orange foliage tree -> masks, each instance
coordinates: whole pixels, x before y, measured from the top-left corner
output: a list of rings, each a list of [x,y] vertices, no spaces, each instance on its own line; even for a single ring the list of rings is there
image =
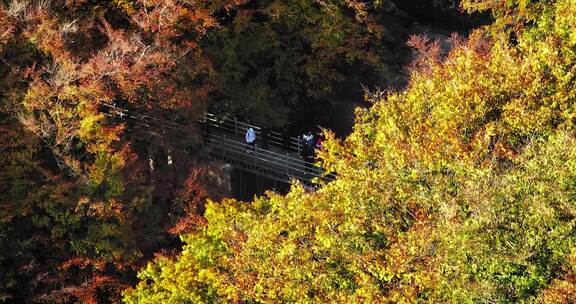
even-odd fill
[[[203,78],[211,73],[211,65],[202,55],[198,42],[208,31],[218,25],[211,15],[213,11],[237,5],[238,1],[205,1],[193,5],[178,1],[15,1],[0,3],[0,123],[1,133],[0,214],[0,299],[64,302],[75,301],[98,303],[105,295],[114,300],[127,283],[135,266],[159,247],[168,245],[167,232],[180,218],[169,213],[174,207],[182,216],[196,200],[190,196],[173,201],[185,187],[203,188],[199,185],[182,185],[175,183],[171,188],[161,187],[165,181],[150,179],[147,157],[171,146],[172,142],[163,139],[185,134],[186,143],[197,143],[193,129],[188,124],[177,130],[169,130],[165,137],[142,141],[151,137],[146,128],[111,117],[105,105],[115,103],[129,109],[133,115],[145,116],[160,128],[165,120],[177,117],[190,122],[196,119],[204,107],[206,96],[213,86]],[[184,153],[174,152],[178,168],[157,166],[157,177],[176,170],[175,177],[188,174],[192,159]],[[205,195],[200,191],[190,195]]]

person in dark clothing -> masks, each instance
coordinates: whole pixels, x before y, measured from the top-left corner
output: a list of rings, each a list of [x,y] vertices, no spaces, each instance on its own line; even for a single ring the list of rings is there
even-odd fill
[[[303,158],[305,162],[306,160],[305,167],[305,174],[311,173],[313,168],[314,168],[313,161],[314,163],[314,138],[311,132],[307,132],[309,133],[303,138],[305,138],[305,142],[303,146],[304,156]]]
[[[314,135],[309,131],[305,138],[306,142],[306,145],[310,148],[312,148],[315,142],[314,137]]]
[[[309,151],[308,147],[309,139],[310,141],[309,135],[311,136],[310,132],[303,134],[300,141],[300,152],[302,159],[306,160],[307,156],[308,158]]]

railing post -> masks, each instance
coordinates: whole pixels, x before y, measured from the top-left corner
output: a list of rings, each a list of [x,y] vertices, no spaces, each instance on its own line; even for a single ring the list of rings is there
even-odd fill
[[[238,137],[238,122],[236,117],[234,117],[235,127],[235,137]]]
[[[228,145],[226,138],[226,134],[223,135],[224,139],[223,143],[224,145],[224,158],[226,158],[227,152],[227,143]]]

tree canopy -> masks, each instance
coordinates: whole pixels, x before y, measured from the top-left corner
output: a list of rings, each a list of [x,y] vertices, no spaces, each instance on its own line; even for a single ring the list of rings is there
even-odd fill
[[[199,153],[204,147],[195,121],[207,109],[223,115],[237,116],[266,127],[283,127],[295,111],[323,103],[337,92],[346,77],[389,68],[381,13],[394,10],[396,1],[332,0],[37,0],[1,0],[0,11],[0,302],[59,303],[316,303],[510,302],[573,303],[576,299],[576,0],[531,1],[461,0],[461,10],[491,14],[493,22],[464,36],[452,35],[449,52],[440,43],[418,35],[407,41],[417,56],[409,67],[410,79],[405,89],[365,92],[370,108],[356,110],[354,131],[342,140],[328,130],[317,163],[338,179],[311,190],[295,181],[287,195],[270,192],[247,203],[222,197],[217,168]],[[455,1],[434,1],[433,7],[452,5]]]
[[[197,1],[161,0],[51,0],[46,1],[0,0],[0,228],[0,300],[62,303],[78,301],[88,303],[119,300],[120,291],[133,282],[135,271],[157,252],[166,254],[180,245],[173,235],[188,230],[197,222],[203,222],[202,213],[205,198],[220,196],[213,167],[196,153],[203,148],[195,122],[207,107],[227,115],[242,116],[267,125],[282,126],[292,106],[326,97],[345,72],[353,66],[366,68],[378,66],[376,44],[381,30],[370,15],[378,5],[361,1],[287,1],[213,0]],[[124,108],[141,120],[123,120],[110,106]],[[174,159],[174,165],[165,163],[168,156]]]
[[[192,82],[208,63],[199,54],[198,41],[215,23],[209,12],[231,4],[226,2],[213,2],[194,9],[176,1],[0,1],[0,120],[2,157],[0,179],[0,298],[14,301],[98,303],[105,297],[114,300],[130,280],[130,275],[151,250],[166,247],[168,232],[184,213],[194,215],[195,203],[205,197],[202,182],[186,177],[194,160],[182,153],[176,156],[180,169],[157,166],[158,175],[177,175],[190,183],[167,187],[153,181],[156,177],[147,166],[148,158],[177,144],[150,138],[150,130],[108,116],[103,104],[117,103],[138,114],[145,113],[159,121],[178,115],[194,120],[204,108],[209,84]],[[168,135],[180,138],[180,144],[198,144],[196,135],[185,125],[185,132],[178,130]],[[186,191],[198,188],[194,195],[185,195]],[[193,170],[202,170],[201,164]]]
[[[374,106],[357,112],[354,131],[346,140],[337,140],[330,133],[318,160],[327,171],[338,173],[338,179],[311,193],[296,183],[286,196],[271,193],[247,203],[230,200],[209,203],[205,213],[206,223],[180,238],[186,243],[178,257],[161,257],[140,271],[138,287],[125,293],[125,303],[318,303],[509,302],[569,303],[576,301],[576,207],[574,194],[576,173],[575,84],[576,2],[572,0],[544,1],[469,1],[463,1],[463,7],[470,10],[491,10],[495,18],[494,24],[474,31],[467,39],[453,37],[454,48],[444,57],[437,43],[415,36],[410,42],[421,54],[412,65],[410,83],[405,91],[367,94]]]
[[[211,59],[216,75],[216,82],[210,106],[215,112],[234,113],[259,125],[279,127],[287,123],[288,116],[302,107],[329,97],[336,85],[344,79],[345,74],[356,73],[360,70],[383,68],[378,50],[383,28],[376,22],[374,13],[380,5],[366,1],[303,1],[251,1],[235,10],[222,13],[223,25],[221,30],[211,32],[202,44],[207,55]]]

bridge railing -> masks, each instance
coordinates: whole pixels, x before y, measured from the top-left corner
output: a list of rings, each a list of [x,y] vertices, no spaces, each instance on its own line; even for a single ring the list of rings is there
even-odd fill
[[[202,123],[228,132],[234,134],[235,137],[241,137],[245,136],[246,132],[249,128],[253,128],[258,138],[264,141],[268,144],[280,147],[286,150],[300,154],[303,148],[301,140],[296,137],[291,137],[276,131],[268,130],[264,130],[260,127],[239,121],[235,118],[220,118],[213,114],[205,112],[200,121]],[[138,120],[148,126],[157,119],[144,114],[136,116],[130,112],[113,104],[102,102],[102,105],[122,119],[125,117]],[[180,128],[181,126],[174,122],[163,120],[160,123],[176,128]]]
[[[249,128],[253,128],[257,137],[265,141],[269,144],[282,147],[286,150],[300,154],[302,150],[302,143],[299,138],[287,136],[279,132],[268,130],[264,130],[260,127],[239,121],[235,118],[220,118],[213,114],[209,113],[205,113],[200,121],[206,125],[214,127],[233,133],[235,137],[240,137],[244,136]]]
[[[287,177],[283,180],[288,181],[294,177],[310,182],[314,178],[318,178],[329,181],[334,179],[333,176],[326,176],[321,168],[317,167],[314,163],[305,161],[301,159],[293,157],[288,154],[282,154],[252,146],[227,137],[225,135],[207,134],[205,138],[207,142],[212,148],[214,152],[218,153],[225,158],[231,158],[237,161],[246,162],[252,165],[273,171],[278,174],[283,174]]]
[[[227,132],[223,133],[204,132],[206,142],[214,152],[227,159],[233,160],[238,164],[243,164],[244,168],[259,174],[263,174],[275,179],[287,182],[293,178],[297,178],[303,181],[310,182],[315,178],[327,181],[334,180],[335,176],[324,174],[323,170],[313,163],[293,156],[288,152],[284,154],[246,144],[244,140],[244,134],[248,128],[253,128],[261,137],[265,136],[261,128],[232,119],[219,119],[212,114],[206,113],[200,122]],[[182,128],[177,123],[164,121],[145,115],[136,114],[112,104],[103,104],[106,109],[105,116],[118,118],[122,120],[131,119],[154,134],[158,135],[152,125],[161,124],[165,127]],[[286,140],[290,141],[292,149],[288,148],[288,151],[299,152],[301,148],[301,144],[298,138],[284,136],[278,132],[270,131],[266,133],[268,144],[280,146],[286,151]],[[157,127],[161,131],[163,127]],[[227,137],[226,133],[232,135]]]

